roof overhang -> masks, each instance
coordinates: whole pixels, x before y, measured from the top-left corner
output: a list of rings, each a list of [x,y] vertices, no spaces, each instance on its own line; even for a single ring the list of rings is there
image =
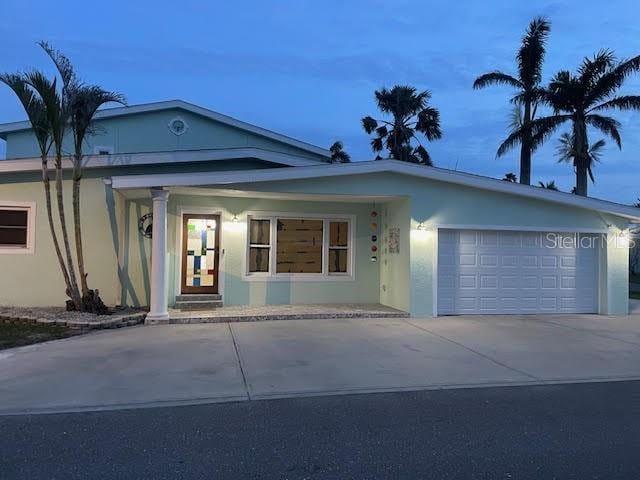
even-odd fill
[[[182,109],[218,122],[262,136],[307,151],[311,153],[329,158],[331,154],[328,150],[257,126],[211,110],[180,100],[165,101],[122,107],[110,108],[98,111],[94,117],[95,120],[112,118],[127,115],[137,114],[172,109]],[[5,139],[8,133],[31,129],[31,123],[27,121],[0,124],[0,138]]]
[[[295,180],[375,173],[394,173],[509,194],[617,215],[629,219],[640,220],[640,209],[603,200],[513,183],[487,177],[433,167],[429,167],[392,160],[356,162],[344,164],[326,164],[293,168],[278,168],[259,170],[220,172],[205,172],[174,174],[138,175],[112,177],[112,188],[121,189],[175,187],[198,187],[256,183],[289,180]]]
[[[256,159],[291,167],[296,167],[316,165],[327,165],[322,161],[256,148],[230,148],[228,149],[213,149],[140,153],[104,155],[85,155],[84,160],[84,168],[100,168],[124,166],[174,164],[196,162],[252,159]],[[41,158],[27,158],[15,160],[0,160],[0,173],[37,171],[41,169]],[[72,163],[71,157],[64,157],[63,162],[63,168],[72,168]]]

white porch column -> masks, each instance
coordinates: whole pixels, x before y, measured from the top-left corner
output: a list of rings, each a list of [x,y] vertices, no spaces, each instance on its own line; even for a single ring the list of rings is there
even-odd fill
[[[165,190],[157,189],[151,189],[153,204],[152,237],[151,266],[151,278],[150,311],[146,318],[145,324],[161,324],[169,322],[167,283],[167,203],[169,192]]]

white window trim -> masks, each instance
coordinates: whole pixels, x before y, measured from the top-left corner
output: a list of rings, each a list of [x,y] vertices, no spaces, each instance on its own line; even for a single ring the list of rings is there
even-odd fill
[[[0,209],[23,210],[27,210],[27,242],[26,247],[7,246],[0,245],[0,254],[35,254],[35,235],[36,213],[36,202],[26,202],[4,201],[0,200]]]
[[[295,213],[288,212],[284,213],[278,212],[247,212],[246,223],[246,233],[243,279],[247,281],[307,281],[311,282],[338,281],[355,281],[356,215]],[[322,273],[276,273],[277,231],[277,219],[298,219],[323,220]],[[270,241],[269,272],[249,272],[250,238],[250,223],[252,219],[257,220],[270,220]],[[344,249],[349,249],[347,273],[328,273],[329,240],[329,225],[330,221],[346,221],[349,225],[349,246]]]

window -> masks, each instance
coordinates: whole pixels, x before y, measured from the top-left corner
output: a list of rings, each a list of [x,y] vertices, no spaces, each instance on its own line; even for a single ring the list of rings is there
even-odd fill
[[[318,217],[258,216],[248,218],[248,234],[247,275],[252,276],[275,278],[286,278],[293,276],[314,278],[332,276],[344,276],[349,277],[352,273],[352,240],[351,219],[343,218],[339,219]]]
[[[276,265],[276,273],[322,273],[323,235],[323,220],[289,219],[277,219],[277,242]]]
[[[95,146],[94,149],[94,154],[99,155],[110,155],[114,153],[114,147],[112,146]]]
[[[0,253],[33,253],[33,237],[34,217],[33,213],[35,208],[34,204],[13,204],[9,205],[0,203]]]
[[[169,129],[174,135],[179,136],[185,133],[188,129],[188,125],[185,120],[180,117],[176,117],[169,122],[168,127]]]
[[[270,258],[270,230],[270,220],[266,219],[251,219],[249,223],[249,272],[255,273],[258,272],[269,272]]]
[[[349,223],[344,221],[331,221],[329,228],[329,273],[347,273],[348,267],[348,258],[349,248],[348,244],[349,234]]]

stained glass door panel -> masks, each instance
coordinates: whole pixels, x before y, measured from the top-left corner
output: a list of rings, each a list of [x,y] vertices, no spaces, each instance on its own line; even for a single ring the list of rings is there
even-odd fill
[[[219,249],[219,234],[220,226],[219,215],[185,214],[183,218],[183,233],[182,278],[181,293],[218,293]]]

